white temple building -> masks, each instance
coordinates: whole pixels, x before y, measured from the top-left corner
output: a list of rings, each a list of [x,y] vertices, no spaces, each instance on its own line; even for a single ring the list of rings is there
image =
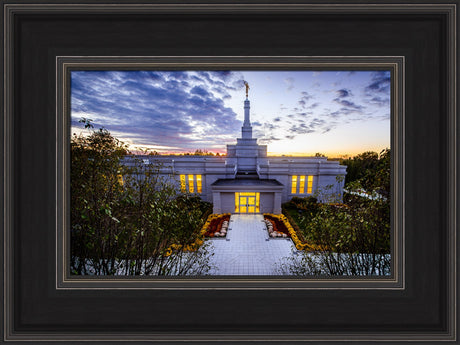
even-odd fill
[[[342,200],[344,181],[346,166],[340,165],[338,161],[330,161],[325,157],[306,157],[267,156],[267,145],[259,145],[256,138],[252,138],[252,128],[250,120],[250,102],[246,96],[244,103],[244,120],[242,128],[241,138],[237,138],[236,144],[227,145],[227,156],[196,156],[188,155],[182,156],[168,155],[150,156],[152,155],[138,156],[146,164],[161,164],[161,173],[170,175],[172,172],[182,192],[192,193],[213,204],[213,213],[281,213],[281,204],[290,200],[294,197],[316,196],[320,202],[337,202]]]

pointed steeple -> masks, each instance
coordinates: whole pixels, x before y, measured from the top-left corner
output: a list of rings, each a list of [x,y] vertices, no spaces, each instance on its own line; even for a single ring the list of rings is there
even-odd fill
[[[244,82],[246,89],[246,98],[244,102],[244,120],[242,130],[242,138],[245,139],[252,139],[252,127],[250,121],[250,102],[248,99],[248,95],[249,85],[245,80]]]

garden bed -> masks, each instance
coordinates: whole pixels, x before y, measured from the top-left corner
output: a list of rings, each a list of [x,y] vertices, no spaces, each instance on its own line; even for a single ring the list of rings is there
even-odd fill
[[[203,227],[202,234],[207,237],[224,238],[226,237],[229,226],[230,218],[230,212],[225,214],[211,214]]]
[[[312,245],[306,242],[303,238],[301,233],[298,233],[298,228],[297,224],[293,223],[296,229],[291,225],[290,221],[292,222],[292,218],[290,220],[283,214],[279,215],[269,214],[264,214],[265,219],[274,220],[280,225],[276,229],[282,233],[286,233],[283,231],[287,231],[287,237],[290,237],[294,243],[297,250],[318,251],[316,250],[322,249],[317,246]]]
[[[285,223],[280,219],[274,216],[270,215],[264,215],[264,221],[266,225],[268,233],[271,238],[286,238],[291,237],[291,236]]]

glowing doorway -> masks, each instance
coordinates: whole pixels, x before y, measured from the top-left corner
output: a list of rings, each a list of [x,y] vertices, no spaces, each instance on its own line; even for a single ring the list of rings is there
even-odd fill
[[[256,192],[236,192],[235,195],[235,213],[260,213],[260,193]]]

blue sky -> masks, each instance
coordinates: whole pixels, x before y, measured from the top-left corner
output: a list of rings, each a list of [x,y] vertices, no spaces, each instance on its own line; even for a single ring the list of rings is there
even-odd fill
[[[270,154],[314,155],[318,151],[332,157],[357,154],[366,151],[379,151],[390,146],[390,72],[386,71],[72,71],[71,76],[71,131],[78,134],[85,132],[78,120],[83,117],[91,119],[96,128],[105,127],[117,138],[129,144],[133,150],[144,148],[166,153],[175,152],[193,152],[198,149],[224,153],[226,144],[233,144],[241,134],[241,128],[244,117],[243,104],[245,97],[244,80],[250,84],[249,99],[251,103],[251,121],[254,135],[260,144],[267,144]]]

